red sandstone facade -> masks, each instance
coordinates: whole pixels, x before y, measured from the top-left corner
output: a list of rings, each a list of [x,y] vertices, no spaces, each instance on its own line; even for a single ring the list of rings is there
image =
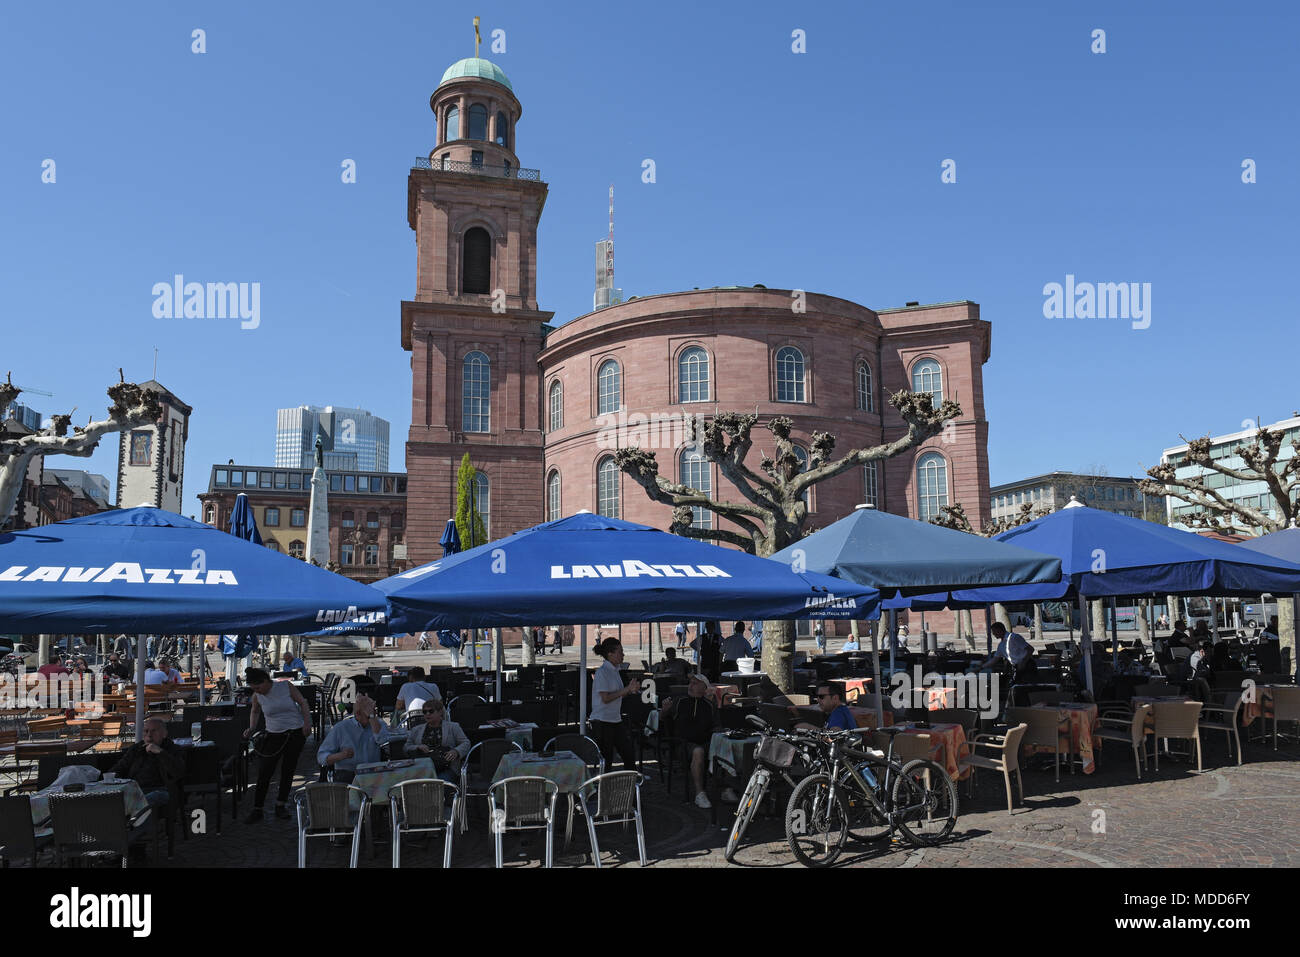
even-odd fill
[[[680,432],[673,430],[684,414],[756,410],[760,417],[752,465],[764,449],[762,422],[781,414],[794,420],[794,439],[806,450],[815,430],[833,433],[839,451],[890,441],[905,430],[886,398],[900,389],[911,389],[919,363],[937,362],[943,396],[960,402],[963,415],[942,435],[879,466],[876,505],[893,512],[921,518],[917,464],[928,453],[944,504],[961,503],[976,525],[989,519],[987,441],[981,370],[990,353],[990,327],[973,302],[874,310],[839,298],[809,293],[804,311],[796,311],[794,291],[730,287],[643,297],[591,313],[553,329],[535,301],[538,224],[547,188],[518,169],[513,128],[523,110],[504,83],[472,75],[445,80],[431,98],[439,137],[427,168],[412,169],[408,186],[408,219],[417,241],[417,297],[402,304],[402,345],[412,353],[412,423],[407,448],[410,559],[414,564],[436,558],[444,522],[455,512],[456,470],[466,450],[490,484],[490,535],[496,538],[547,519],[547,482],[558,475],[560,515],[599,510],[597,470],[614,445],[634,443],[657,450],[661,474],[680,480]],[[812,526],[821,527],[843,516],[867,497],[865,471],[856,469],[818,485],[811,493]],[[622,519],[667,528],[671,509],[650,501],[630,478],[618,476],[617,500]],[[709,384],[703,401],[680,402],[679,361],[684,350],[698,347],[706,352]],[[600,417],[598,374],[608,360],[617,362],[626,429],[617,431],[618,417]],[[802,401],[779,401],[777,355],[788,346],[803,355]],[[467,405],[472,352],[486,358],[491,386],[483,403]],[[465,116],[480,102],[488,108],[487,140],[466,138]],[[559,383],[563,425],[550,430],[550,389]],[[712,493],[725,499],[739,494],[709,465]],[[857,386],[861,363],[871,371],[870,399],[864,405]],[[638,415],[657,418],[660,428],[638,430]],[[457,109],[457,138],[449,138],[448,110]],[[487,422],[470,414],[487,408]]]

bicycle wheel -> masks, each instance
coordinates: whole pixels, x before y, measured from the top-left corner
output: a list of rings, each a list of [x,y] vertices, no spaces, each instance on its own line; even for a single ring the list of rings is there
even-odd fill
[[[757,811],[769,786],[771,775],[766,769],[759,768],[752,775],[741,798],[724,853],[725,859],[731,862],[747,827]]]
[[[831,865],[839,856],[847,839],[849,814],[842,790],[837,787],[832,796],[831,781],[827,775],[817,774],[804,779],[795,789],[788,804],[785,819],[787,841],[797,860],[809,867],[823,867]]]
[[[845,797],[849,813],[849,837],[859,843],[876,844],[888,839],[893,833],[893,826],[860,791],[858,785],[846,773],[841,779],[840,786]],[[886,798],[879,786],[876,790],[876,797],[883,804]]]
[[[931,761],[919,759],[905,765],[896,779],[892,794],[893,809],[897,817],[898,826],[908,840],[916,846],[928,846],[938,844],[950,834],[955,826],[958,814],[958,796],[955,784],[942,767]]]

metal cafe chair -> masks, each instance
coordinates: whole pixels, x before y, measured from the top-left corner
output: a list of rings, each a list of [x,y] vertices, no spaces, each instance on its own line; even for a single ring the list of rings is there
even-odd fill
[[[357,868],[363,823],[366,819],[370,799],[364,790],[353,785],[328,782],[313,782],[305,785],[295,795],[298,823],[298,868],[306,868],[307,839],[323,837],[332,838],[351,835],[352,841],[349,867]],[[358,811],[351,811],[351,796],[354,792],[361,797],[361,805]]]
[[[503,867],[503,836],[508,831],[545,830],[546,836],[544,867],[551,868],[553,861],[554,828],[559,785],[547,778],[532,776],[514,776],[493,784],[488,793],[490,812],[489,825],[494,837],[496,868]]]
[[[444,840],[443,868],[450,868],[453,849],[453,840],[459,818],[461,797],[459,787],[437,778],[407,780],[389,789],[392,838],[392,867],[399,870],[401,864],[401,842],[404,834],[442,832]],[[451,795],[451,806],[448,810],[446,798]]]
[[[576,807],[586,821],[595,867],[601,868],[600,850],[597,840],[596,828],[602,825],[635,823],[640,865],[646,867],[647,859],[641,808],[640,787],[644,777],[637,772],[625,770],[599,775],[583,783],[579,789]]]

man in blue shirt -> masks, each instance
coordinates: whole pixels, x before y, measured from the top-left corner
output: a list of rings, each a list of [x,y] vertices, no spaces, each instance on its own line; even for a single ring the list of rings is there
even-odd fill
[[[352,783],[358,764],[377,763],[380,759],[380,745],[389,741],[392,736],[389,728],[375,715],[375,702],[364,694],[357,694],[352,716],[334,725],[321,743],[317,757],[321,769],[333,769],[335,782]]]
[[[837,687],[830,685],[820,685],[817,691],[817,701],[820,708],[827,716],[825,728],[838,728],[846,730],[856,730],[858,726],[853,714],[843,702],[840,692]]]
[[[308,679],[308,671],[306,666],[302,659],[294,656],[292,652],[286,651],[283,656],[282,665],[281,670],[285,672],[299,672],[304,680]]]

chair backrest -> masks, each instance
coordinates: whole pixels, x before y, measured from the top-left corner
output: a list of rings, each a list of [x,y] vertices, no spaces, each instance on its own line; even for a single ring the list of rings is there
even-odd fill
[[[894,735],[893,749],[895,758],[901,762],[905,763],[912,760],[928,758],[934,745],[930,735],[907,733]]]
[[[203,720],[201,729],[202,739],[213,741],[219,754],[224,758],[232,757],[243,752],[247,744],[242,734],[248,727],[247,723],[241,723],[235,718],[219,720]]]
[[[1157,697],[1165,693],[1168,689],[1167,683],[1163,681],[1159,682],[1152,681],[1148,683],[1136,686],[1134,691],[1135,696],[1144,697]]]
[[[1007,719],[1008,725],[1026,724],[1025,739],[1029,744],[1057,748],[1060,720],[1058,712],[1054,710],[1028,707],[1030,708],[1007,708]]]
[[[1271,689],[1274,716],[1277,721],[1300,721],[1300,686],[1278,686]]]
[[[494,776],[503,757],[511,751],[523,751],[520,746],[503,738],[482,740],[472,747],[467,758],[467,765],[474,761],[476,752],[478,758],[480,773],[483,777],[490,779]]]
[[[1018,770],[1018,764],[1021,744],[1028,730],[1028,725],[1020,724],[1014,727],[1009,728],[1005,735],[1002,748],[1003,754],[1002,758],[1008,771]]]
[[[788,730],[793,726],[795,719],[784,705],[772,703],[759,703],[757,710],[759,715],[772,726],[784,730]]]
[[[184,787],[203,788],[219,785],[222,757],[217,746],[205,746],[186,749],[184,753],[185,761],[185,771],[182,782]]]
[[[960,724],[967,737],[973,734],[978,725],[979,712],[973,709],[957,708],[940,709],[930,713],[930,723],[953,723]]]
[[[304,785],[303,791],[307,815],[307,829],[322,829],[336,830],[349,828],[350,824],[350,792],[357,789],[347,784],[330,782],[312,782]]]
[[[34,827],[31,817],[30,799],[24,795],[0,796],[0,859],[7,861],[21,860],[31,858],[35,864],[37,851]]]
[[[460,694],[452,699],[448,707],[448,713],[450,718],[458,723],[464,723],[459,716],[468,708],[482,708],[488,704],[487,700],[479,694]]]
[[[408,828],[430,828],[445,825],[448,821],[446,806],[446,797],[448,790],[457,794],[460,789],[440,779],[418,779],[402,782],[394,786],[389,790],[390,799],[401,812],[404,826]]]
[[[494,823],[504,827],[516,824],[544,823],[550,819],[558,789],[556,783],[546,778],[533,776],[514,776],[492,785],[488,794],[492,805]]]
[[[526,702],[519,704],[507,704],[502,706],[502,718],[508,718],[523,723],[530,722],[540,724],[543,712],[541,704],[536,702]],[[627,702],[640,699],[631,697],[623,699]]]
[[[1173,659],[1184,660],[1189,658],[1192,650],[1184,646],[1175,646],[1170,649]]]
[[[73,794],[50,794],[49,805],[54,842],[57,847],[69,849],[76,853],[110,852],[126,855],[128,848],[128,827],[126,819],[124,791],[118,787],[111,790],[82,792]]]
[[[1053,705],[1060,704],[1062,699],[1062,694],[1058,691],[1040,691],[1038,692],[1029,692],[1028,698],[1031,705],[1038,704],[1046,704]]]
[[[599,747],[593,739],[581,734],[566,733],[558,735],[545,745],[547,749],[571,751],[584,761],[595,774],[603,769],[603,757]]]
[[[43,755],[38,758],[38,766],[36,786],[39,791],[53,784],[58,775],[65,766],[84,765],[94,767],[94,762],[90,757],[80,754],[57,754],[53,755]]]
[[[780,704],[798,706],[808,706],[812,704],[811,696],[804,694],[785,694],[779,696],[775,699],[775,703]]]
[[[1155,735],[1160,738],[1192,738],[1198,736],[1198,721],[1202,706],[1202,702],[1188,701],[1162,701],[1153,703],[1153,710],[1155,717]]]
[[[639,791],[641,776],[638,772],[630,770],[603,773],[590,779],[582,785],[581,790],[585,798],[594,790],[596,794],[596,807],[594,814],[597,818],[629,816],[639,810]]]

